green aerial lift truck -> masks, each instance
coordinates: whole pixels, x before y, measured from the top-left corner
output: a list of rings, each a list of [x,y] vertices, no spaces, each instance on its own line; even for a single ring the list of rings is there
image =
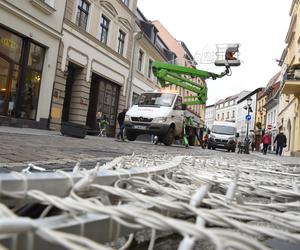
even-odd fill
[[[217,59],[214,65],[226,67],[223,73],[218,74],[210,72],[163,62],[155,61],[151,67],[163,90],[145,93],[140,96],[138,103],[129,109],[125,118],[125,127],[128,140],[133,141],[140,134],[148,134],[155,135],[166,145],[171,145],[174,139],[182,139],[185,146],[189,146],[188,139],[187,128],[193,127],[193,119],[189,116],[184,115],[186,106],[201,104],[205,106],[207,98],[207,89],[206,85],[201,85],[191,80],[191,78],[199,77],[204,80],[207,79],[216,79],[221,78],[227,75],[231,75],[231,66],[239,66],[241,61],[237,58],[239,45],[228,46],[222,51],[217,52]],[[172,85],[178,86],[184,89],[197,94],[193,96],[183,96],[183,98],[177,93],[173,93],[165,88]]]

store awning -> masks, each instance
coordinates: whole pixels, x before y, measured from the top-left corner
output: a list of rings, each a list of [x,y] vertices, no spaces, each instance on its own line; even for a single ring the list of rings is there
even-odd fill
[[[284,94],[288,95],[292,94],[296,96],[300,96],[300,81],[298,80],[286,80],[283,87],[282,92]]]

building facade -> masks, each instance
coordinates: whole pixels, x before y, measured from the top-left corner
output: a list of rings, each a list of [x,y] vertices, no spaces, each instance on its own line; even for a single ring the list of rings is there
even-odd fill
[[[51,117],[51,129],[60,129],[61,123],[68,122],[84,125],[91,131],[95,131],[99,128],[96,119],[96,115],[99,111],[105,119],[109,122],[109,128],[107,132],[108,136],[114,136],[116,127],[116,119],[118,112],[127,106],[126,99],[129,87],[129,73],[132,65],[131,58],[133,47],[133,43],[135,20],[135,14],[137,0],[123,1],[117,0],[107,1],[85,0],[67,0],[65,15],[62,34],[62,40],[59,52],[58,63],[52,100]]]
[[[211,130],[212,128],[212,126],[215,120],[215,113],[216,111],[215,104],[211,105],[209,105],[205,107],[205,127]]]
[[[237,103],[239,95],[238,94],[236,95],[230,96],[220,100],[215,104],[215,110],[216,108],[215,115],[215,120],[220,121],[227,121],[234,122],[236,121]]]
[[[58,54],[61,37],[66,0],[21,0],[1,0],[0,3],[0,108],[0,124],[14,126],[41,128],[45,129],[48,128],[50,112],[52,93]]]
[[[136,29],[138,32],[134,37],[134,47],[132,59],[133,63],[132,72],[132,78],[130,92],[129,103],[129,107],[136,102],[138,97],[141,93],[154,90],[160,88],[159,84],[152,71],[152,63],[155,61],[168,61],[168,58],[171,59],[176,55],[169,50],[158,35],[158,31],[152,23],[152,22],[147,19],[139,9],[137,9],[136,14],[137,18],[136,25]]]
[[[236,125],[237,131],[240,135],[242,141],[245,137],[246,139],[247,131],[248,128],[248,134],[249,136],[252,132],[254,136],[255,122],[256,119],[255,116],[257,93],[262,89],[260,88],[251,92],[247,91],[244,91],[240,93],[238,102],[237,103],[237,110]],[[249,114],[252,118],[248,121],[246,120],[246,116]],[[251,99],[251,103],[249,106],[248,99]]]
[[[264,106],[264,107],[266,111],[266,130],[271,133],[272,139],[270,150],[274,152],[276,149],[274,144],[274,140],[279,130],[280,125],[278,121],[279,100],[279,96],[281,84],[281,80],[282,80],[280,72],[279,72],[271,79],[265,89],[266,102]]]
[[[289,155],[293,155],[300,156],[300,66],[299,62],[300,54],[299,56],[300,40],[300,7],[299,0],[293,0],[291,6],[289,15],[292,17],[285,41],[287,45],[286,49],[283,51],[280,63],[284,76],[279,103],[279,116],[278,114],[279,123],[287,137],[287,146],[284,150],[284,154]]]
[[[186,67],[191,67],[195,68],[196,63],[192,55],[185,44],[181,41],[176,40],[164,26],[158,21],[153,21],[154,26],[158,30],[158,34],[164,44],[168,47],[170,51],[174,52],[176,56],[176,60],[170,60],[169,63],[174,63]],[[187,108],[194,116],[195,121],[204,126],[205,109],[205,105],[192,105]],[[176,90],[183,96],[192,96],[197,95],[190,91],[177,87]],[[189,79],[200,85],[206,86],[206,83],[199,77],[195,77],[197,78]]]
[[[258,91],[257,95],[255,117],[255,132],[254,130],[255,136],[255,147],[256,151],[260,151],[260,145],[262,137],[262,136],[264,133],[266,126],[266,110],[265,106],[267,97],[265,93],[265,89],[264,88],[260,91]]]
[[[258,133],[265,129],[266,125],[266,111],[265,106],[267,97],[265,93],[265,89],[263,89],[257,93],[256,109],[256,113],[255,118],[256,129]]]

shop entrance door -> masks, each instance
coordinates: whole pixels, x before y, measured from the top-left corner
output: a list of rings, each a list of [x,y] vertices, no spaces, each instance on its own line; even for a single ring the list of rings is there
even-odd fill
[[[4,59],[0,57],[0,114],[6,116],[8,113],[9,106],[10,88],[11,65],[9,62]]]
[[[19,66],[9,61],[2,57],[0,57],[0,115],[9,116],[14,116],[15,114],[15,109],[17,94],[17,84],[19,73]]]

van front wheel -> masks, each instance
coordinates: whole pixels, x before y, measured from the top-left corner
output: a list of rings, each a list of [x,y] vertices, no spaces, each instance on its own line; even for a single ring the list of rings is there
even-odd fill
[[[173,128],[169,128],[168,132],[167,133],[163,138],[163,142],[166,146],[170,146],[173,142],[174,138],[174,130]]]
[[[126,138],[130,141],[135,141],[137,137],[138,136],[134,133],[126,131]]]

